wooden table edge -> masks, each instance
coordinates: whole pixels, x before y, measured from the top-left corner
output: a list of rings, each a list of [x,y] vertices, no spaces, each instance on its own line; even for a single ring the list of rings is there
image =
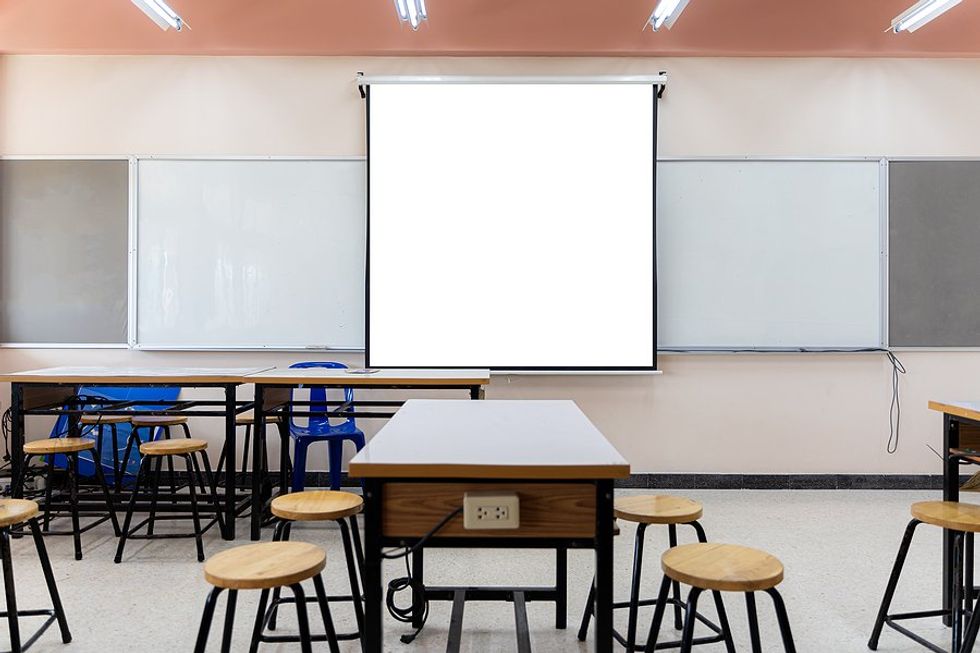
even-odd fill
[[[931,410],[967,419],[980,421],[980,411],[973,410],[941,401],[931,400],[928,403],[928,408]]]
[[[370,377],[362,375],[350,375],[343,377],[304,377],[287,375],[277,376],[261,376],[257,374],[245,376],[246,382],[258,385],[301,385],[306,386],[329,385],[348,385],[355,386],[378,385],[404,385],[419,386],[432,385],[469,387],[489,384],[490,378],[412,378]]]
[[[596,465],[512,465],[452,464],[422,463],[416,464],[394,463],[364,463],[350,462],[348,476],[362,478],[415,479],[534,480],[602,480],[626,478],[630,475],[630,464]]]
[[[153,384],[176,385],[188,385],[196,383],[233,384],[245,384],[250,382],[247,376],[141,376],[134,375],[114,376],[31,376],[14,374],[0,375],[0,382],[39,385],[46,385],[69,384],[73,385],[126,384],[138,385]]]

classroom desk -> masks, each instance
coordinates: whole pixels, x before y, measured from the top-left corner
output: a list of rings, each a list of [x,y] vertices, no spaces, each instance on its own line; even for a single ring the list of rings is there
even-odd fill
[[[227,453],[224,474],[224,483],[222,536],[227,540],[234,539],[237,508],[235,480],[236,450],[236,414],[251,409],[251,402],[237,401],[237,387],[247,381],[245,377],[269,368],[154,368],[132,367],[55,367],[0,375],[0,382],[11,382],[11,462],[13,475],[19,474],[23,459],[24,417],[30,415],[68,415],[70,432],[77,433],[77,420],[83,411],[84,404],[74,399],[79,386],[161,386],[187,388],[220,388],[224,390],[224,400],[205,400],[153,402],[143,400],[106,402],[99,411],[105,414],[133,414],[127,408],[135,404],[143,406],[159,402],[161,409],[144,411],[149,415],[209,416],[225,418],[225,445]]]
[[[944,461],[943,486],[943,501],[959,501],[960,475],[959,473],[960,460],[953,451],[962,447],[980,450],[980,402],[960,401],[929,401],[928,405],[929,409],[943,413],[944,419],[943,457]],[[949,532],[944,532],[943,541],[943,609],[950,609],[953,581],[952,575],[953,541]],[[949,617],[944,617],[944,623],[950,625]],[[967,551],[968,558],[972,558],[972,551]],[[972,584],[972,579],[968,577],[967,582]]]
[[[592,548],[596,553],[596,604],[595,651],[605,653],[612,650],[613,481],[629,475],[629,465],[572,401],[506,400],[475,402],[447,400],[410,400],[350,462],[350,475],[365,480],[365,652],[382,652],[383,597],[381,568],[383,547],[411,547],[463,502],[464,491],[517,491],[520,502],[520,528],[508,530],[464,530],[462,515],[456,516],[424,543],[426,547],[543,548],[563,551],[570,547]],[[430,600],[453,600],[448,651],[459,650],[465,600],[509,601],[514,605],[519,651],[530,650],[524,603],[531,600],[555,601],[558,627],[564,626],[564,570],[559,560],[556,588],[528,588],[426,587],[424,596]],[[412,600],[416,606],[422,605],[421,591]],[[422,569],[415,567],[415,576],[422,579]]]
[[[281,416],[278,428],[280,437],[279,492],[287,492],[289,487],[287,474],[289,443],[289,422],[292,417],[310,416],[309,410],[296,410],[291,399],[292,389],[307,387],[340,388],[352,387],[355,391],[366,390],[404,389],[417,390],[466,390],[471,400],[483,399],[491,377],[488,369],[380,369],[366,375],[351,369],[307,368],[277,368],[251,374],[247,380],[255,385],[255,433],[259,435],[253,438],[253,461],[264,450],[266,434],[266,415],[273,411]],[[360,418],[390,418],[405,401],[390,401],[356,399],[352,402],[327,401],[330,416]],[[253,475],[252,486],[251,539],[260,540],[260,530],[268,506],[263,504],[257,475]],[[310,402],[296,402],[295,406],[308,406]]]

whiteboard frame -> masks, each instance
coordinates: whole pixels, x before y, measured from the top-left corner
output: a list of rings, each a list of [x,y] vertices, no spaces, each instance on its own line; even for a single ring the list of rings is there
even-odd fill
[[[14,154],[12,155],[0,155],[0,160],[23,161],[125,161],[129,162],[129,175],[128,179],[129,191],[128,221],[132,221],[133,201],[133,172],[132,163],[133,157],[126,155],[118,155],[106,154],[94,155],[74,154],[68,155],[48,154],[36,155]],[[126,341],[117,343],[80,343],[68,342],[48,343],[0,342],[0,349],[127,349],[131,348],[127,337]],[[133,325],[131,311],[132,307],[131,298],[127,296],[127,333],[131,332]],[[127,285],[132,283],[131,276],[128,275]]]
[[[129,349],[141,351],[227,351],[256,352],[261,351],[335,353],[363,354],[364,348],[339,348],[283,345],[241,346],[193,345],[169,345],[139,342],[138,335],[138,251],[139,247],[138,230],[139,219],[138,212],[139,182],[138,169],[140,161],[339,161],[366,161],[366,155],[279,156],[269,155],[137,155],[130,158],[134,167],[131,201],[132,208],[130,230],[131,251],[130,284],[130,322],[131,327]]]
[[[657,74],[637,75],[536,75],[520,76],[438,75],[369,75],[359,74],[354,78],[358,85],[389,84],[636,84],[665,86],[667,82],[667,74],[663,72]]]
[[[880,312],[879,343],[865,347],[809,347],[805,346],[791,347],[724,347],[704,346],[668,347],[664,349],[657,348],[657,355],[676,356],[710,354],[839,354],[844,355],[878,353],[875,349],[888,350],[887,261],[888,221],[887,216],[887,166],[890,158],[882,156],[809,156],[747,155],[739,156],[702,155],[698,156],[657,156],[657,162],[862,162],[877,162],[879,167],[879,259],[878,288]]]

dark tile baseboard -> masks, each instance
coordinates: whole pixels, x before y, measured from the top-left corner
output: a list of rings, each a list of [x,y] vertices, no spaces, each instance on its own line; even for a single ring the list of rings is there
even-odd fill
[[[942,475],[864,474],[666,474],[651,473],[647,474],[633,474],[628,479],[617,482],[616,486],[621,488],[694,489],[767,489],[776,490],[799,489],[819,489],[838,490],[843,489],[866,490],[908,490],[923,489],[938,490],[942,488]]]

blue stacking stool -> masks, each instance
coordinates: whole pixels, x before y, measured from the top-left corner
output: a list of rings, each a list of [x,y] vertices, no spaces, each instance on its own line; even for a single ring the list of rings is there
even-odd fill
[[[330,486],[333,490],[339,489],[341,484],[341,469],[344,441],[351,440],[359,452],[365,445],[365,435],[356,427],[354,418],[348,418],[338,424],[330,424],[327,414],[329,410],[327,403],[327,389],[320,387],[309,388],[310,400],[309,413],[322,413],[322,416],[311,415],[307,425],[301,427],[291,418],[289,427],[291,435],[295,442],[291,491],[302,491],[305,486],[307,451],[312,443],[324,441],[328,443]],[[290,369],[316,368],[339,369],[347,369],[346,365],[336,362],[301,362],[290,365]],[[343,388],[344,402],[353,402],[353,388]]]

